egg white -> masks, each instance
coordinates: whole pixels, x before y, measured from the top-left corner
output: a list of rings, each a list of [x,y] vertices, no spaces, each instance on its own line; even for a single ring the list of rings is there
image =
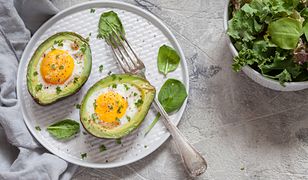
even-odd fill
[[[39,83],[43,85],[43,88],[45,92],[52,94],[56,93],[56,88],[59,87],[62,89],[64,89],[68,84],[73,83],[75,77],[80,77],[83,71],[84,67],[84,57],[83,55],[80,59],[76,59],[74,55],[80,52],[80,46],[77,50],[73,50],[71,47],[71,43],[72,45],[73,41],[67,40],[63,40],[63,46],[58,46],[56,43],[53,47],[56,49],[64,50],[68,52],[74,60],[74,68],[72,74],[63,84],[55,85],[46,83],[42,77],[41,70],[40,72],[41,65],[42,59],[43,61],[43,55],[40,59],[36,68],[36,70],[38,74],[38,79]],[[44,53],[47,55],[51,50],[51,48],[48,48]]]
[[[126,86],[130,88],[127,91],[126,89],[124,85],[125,84],[117,84],[117,87],[115,88],[109,87],[100,89],[95,92],[92,93],[87,102],[86,107],[86,112],[91,115],[91,114],[95,113],[94,105],[93,104],[98,97],[102,94],[108,92],[113,91],[119,94],[125,98],[128,103],[128,105],[125,113],[120,119],[120,125],[118,126],[121,126],[127,123],[128,121],[127,116],[131,118],[133,118],[136,114],[138,111],[138,109],[136,105],[135,104],[140,98],[141,100],[141,93],[138,88],[129,84],[127,84],[125,83]],[[134,96],[134,94],[135,93],[138,95]]]

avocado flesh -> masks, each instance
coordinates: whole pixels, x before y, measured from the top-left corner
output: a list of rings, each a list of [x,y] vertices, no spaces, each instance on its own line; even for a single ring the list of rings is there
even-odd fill
[[[27,86],[28,90],[32,97],[38,104],[42,105],[46,105],[51,104],[66,97],[77,93],[87,80],[90,74],[92,66],[92,57],[90,47],[86,39],[79,35],[75,33],[71,32],[60,32],[50,37],[46,40],[37,48],[29,62],[27,70]],[[60,40],[68,40],[73,42],[76,41],[80,48],[81,44],[85,44],[85,49],[83,57],[84,65],[82,72],[77,81],[69,83],[65,88],[63,88],[59,94],[55,93],[48,93],[43,89],[39,91],[36,90],[36,86],[40,84],[38,75],[34,74],[39,63],[41,58],[45,52],[53,46],[55,41],[59,41]]]
[[[154,99],[156,91],[154,87],[146,80],[138,76],[125,74],[120,74],[116,75],[114,74],[99,81],[90,88],[84,98],[81,104],[80,113],[80,120],[85,129],[91,134],[99,138],[106,138],[111,139],[116,138],[120,138],[130,133],[134,130],[140,126],[147,114]],[[120,84],[125,83],[135,87],[141,92],[143,102],[141,106],[139,107],[137,112],[134,117],[131,117],[131,120],[125,124],[121,126],[115,127],[111,129],[108,129],[101,125],[91,118],[91,114],[87,113],[87,105],[89,100],[93,93],[103,88],[107,88],[113,84]]]

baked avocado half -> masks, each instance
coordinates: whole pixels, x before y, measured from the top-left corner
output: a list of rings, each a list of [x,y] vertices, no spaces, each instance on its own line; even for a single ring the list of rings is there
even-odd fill
[[[80,112],[80,116],[82,124],[87,131],[94,136],[101,138],[120,138],[130,133],[134,130],[139,127],[139,126],[146,116],[153,100],[156,92],[155,88],[146,80],[138,76],[126,74],[114,74],[102,79],[92,86],[88,91],[81,104]]]
[[[48,105],[77,92],[87,80],[90,74],[92,65],[92,59],[90,47],[86,39],[76,33],[70,32],[60,32],[53,35],[46,40],[41,44],[38,47],[35,51],[28,64],[27,71],[27,87],[30,94],[37,103],[41,105]]]

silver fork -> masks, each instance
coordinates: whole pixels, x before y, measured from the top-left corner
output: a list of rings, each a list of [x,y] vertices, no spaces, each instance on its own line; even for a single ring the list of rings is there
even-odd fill
[[[174,124],[170,120],[168,115],[161,105],[157,98],[154,98],[154,102],[153,104],[157,111],[163,116],[162,120],[168,130],[174,139],[175,143],[183,161],[185,169],[186,169],[190,176],[195,177],[200,175],[204,173],[207,168],[207,164],[205,160],[202,156],[188,141]],[[109,42],[107,39],[106,41],[111,47],[114,54],[123,71],[131,74],[138,75],[146,79],[145,72],[145,67],[142,61],[138,57],[135,52],[132,48],[123,34],[117,34],[114,30],[112,35],[109,36]]]

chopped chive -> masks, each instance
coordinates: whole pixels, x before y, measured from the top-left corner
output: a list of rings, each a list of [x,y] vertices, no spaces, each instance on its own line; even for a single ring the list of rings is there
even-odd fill
[[[128,121],[129,123],[131,119],[131,117],[130,116],[126,116],[126,117]]]
[[[81,105],[79,104],[77,104],[75,105],[76,109],[80,109]]]
[[[38,72],[36,71],[32,74],[35,76],[39,75],[38,74]]]
[[[90,11],[90,13],[95,13],[95,9],[93,8],[91,8]]]
[[[110,71],[109,70],[108,75],[111,75],[113,73]]]
[[[137,96],[138,94],[136,92],[132,95]]]
[[[62,65],[60,66],[59,67],[60,70],[64,69],[64,66]]]

